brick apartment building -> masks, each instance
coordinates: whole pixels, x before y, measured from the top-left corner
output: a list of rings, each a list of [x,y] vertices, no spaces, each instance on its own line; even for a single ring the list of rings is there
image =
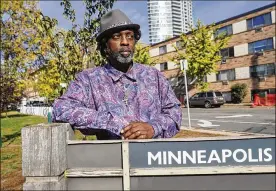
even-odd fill
[[[222,92],[227,101],[231,101],[231,86],[236,83],[246,83],[248,86],[248,93],[243,102],[250,102],[253,98],[253,94],[258,93],[271,93],[275,94],[275,70],[276,66],[275,59],[275,3],[238,15],[216,23],[216,25],[220,28],[219,31],[226,31],[231,37],[226,48],[220,51],[223,58],[218,64],[218,73],[213,73],[205,77],[208,83],[210,81],[209,90],[217,90]],[[180,71],[179,66],[169,60],[169,58],[176,54],[173,44],[178,47],[180,44],[180,37],[175,37],[150,46],[150,56],[155,59],[158,58],[159,62],[155,67],[161,71],[171,83],[177,97],[182,101],[185,93],[185,85],[183,82],[183,76],[179,73]],[[188,92],[190,96],[199,91],[195,89],[192,89]]]

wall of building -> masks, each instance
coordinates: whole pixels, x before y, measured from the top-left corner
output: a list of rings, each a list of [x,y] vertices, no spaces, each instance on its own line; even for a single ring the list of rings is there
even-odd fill
[[[259,79],[257,78],[252,78],[242,79],[231,81],[230,80],[228,85],[225,85],[221,82],[210,83],[209,85],[209,89],[212,90],[218,90],[222,92],[230,92],[231,90],[231,86],[237,83],[246,83],[248,86],[248,90],[247,95],[244,100],[244,102],[250,102],[251,100],[251,90],[256,89],[270,89],[275,88],[275,76],[270,76],[272,77],[268,77],[263,81],[259,81]]]
[[[256,65],[260,65],[264,64],[275,63],[275,6],[272,6],[263,10],[259,10],[240,17],[237,17],[231,20],[230,19],[219,23],[219,27],[226,26],[232,24],[233,34],[228,43],[227,47],[234,47],[234,57],[226,59],[226,64],[218,63],[218,71],[224,70],[235,69],[235,80],[231,80],[226,83],[222,83],[221,81],[217,81],[217,75],[214,73],[206,76],[207,81],[210,82],[209,90],[210,89],[221,91],[226,93],[230,91],[232,85],[236,83],[244,83],[249,84],[248,95],[244,101],[248,103],[251,99],[251,90],[260,89],[271,89],[275,88],[275,75],[266,77],[265,80],[260,81],[258,78],[252,78],[250,75],[250,67]],[[158,59],[159,63],[168,62],[172,58],[178,54],[173,50],[172,44],[176,45],[176,42],[180,40],[178,36],[174,38],[170,39],[151,46],[152,51],[151,56],[156,59]],[[256,56],[255,54],[249,54],[249,43],[269,38],[273,38],[274,49],[265,51],[264,50],[263,55]],[[262,30],[247,30],[247,19],[260,15],[264,14],[267,13],[271,13],[272,24],[265,26],[261,26]],[[162,73],[168,78],[176,77],[180,74],[180,70],[178,69],[178,65],[175,65],[175,68],[169,66],[167,70]],[[159,55],[159,46],[167,46],[167,53],[165,54]],[[195,94],[198,90],[194,89],[190,91],[190,95]],[[156,66],[158,69],[158,64]]]
[[[267,38],[274,37],[275,35],[275,24],[273,24],[271,25],[262,27],[263,31],[259,32],[254,31],[256,30],[251,30],[243,32],[238,34],[232,35],[229,41],[227,46],[230,47],[243,44],[248,44],[248,43],[260,40]]]
[[[266,51],[265,50],[264,55],[256,57],[253,55],[248,55],[232,58],[227,59],[226,64],[220,64],[218,69],[221,70],[223,70],[237,68],[246,66],[250,66],[264,64],[271,63],[275,62],[275,48],[274,50]]]

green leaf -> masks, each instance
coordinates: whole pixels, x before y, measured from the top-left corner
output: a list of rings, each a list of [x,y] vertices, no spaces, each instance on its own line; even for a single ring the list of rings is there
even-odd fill
[[[177,54],[172,60],[178,64],[181,59],[187,59],[189,64],[189,68],[187,71],[187,75],[192,79],[197,78],[196,85],[203,89],[205,89],[209,86],[203,81],[204,77],[212,72],[216,72],[217,68],[217,63],[221,59],[217,54],[221,49],[225,47],[229,39],[229,37],[224,36],[220,38],[220,41],[216,41],[211,39],[211,35],[217,30],[213,24],[207,27],[202,24],[202,23],[199,19],[196,24],[195,28],[191,28],[191,32],[187,35],[183,33],[180,37],[180,41],[183,46],[183,50],[176,50]]]

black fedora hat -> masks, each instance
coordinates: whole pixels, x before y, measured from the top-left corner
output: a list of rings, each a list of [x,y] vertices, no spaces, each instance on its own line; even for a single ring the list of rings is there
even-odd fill
[[[96,38],[97,43],[98,42],[102,41],[100,40],[107,35],[108,35],[113,31],[127,29],[133,29],[138,31],[140,29],[140,25],[132,23],[132,21],[121,11],[117,9],[116,9],[109,12],[102,17],[100,21],[100,30],[99,34]]]

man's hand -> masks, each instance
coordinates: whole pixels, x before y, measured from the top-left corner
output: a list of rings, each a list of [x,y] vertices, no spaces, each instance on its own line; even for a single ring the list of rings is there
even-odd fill
[[[145,122],[131,122],[131,123],[122,129],[121,133],[124,139],[151,139],[154,135],[154,131],[153,127],[149,124]]]

